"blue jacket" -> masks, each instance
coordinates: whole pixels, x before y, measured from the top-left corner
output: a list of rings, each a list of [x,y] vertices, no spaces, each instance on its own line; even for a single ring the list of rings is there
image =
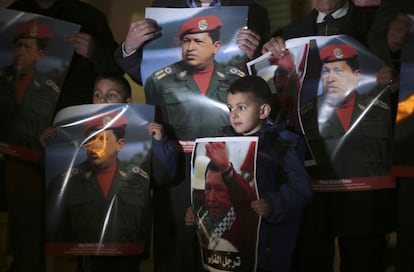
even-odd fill
[[[257,251],[258,261],[257,268],[267,271],[275,271],[279,272],[288,271],[296,241],[296,238],[303,208],[311,201],[313,194],[311,182],[310,178],[303,165],[304,152],[303,145],[303,138],[299,135],[273,124],[266,124],[255,136],[259,137],[258,150],[256,168],[256,177],[258,190],[260,198],[266,199],[269,204],[270,209],[267,215],[262,218],[260,225],[258,252]],[[237,135],[231,127],[225,127],[225,133],[228,137]]]

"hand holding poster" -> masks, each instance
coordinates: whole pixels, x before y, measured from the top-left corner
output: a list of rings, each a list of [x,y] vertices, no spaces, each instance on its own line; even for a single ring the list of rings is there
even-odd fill
[[[50,255],[138,255],[143,252],[149,223],[149,191],[151,171],[150,152],[151,140],[146,128],[147,122],[154,119],[154,107],[147,105],[106,104],[95,104],[69,107],[59,112],[55,120],[58,131],[56,138],[46,147],[46,253]]]

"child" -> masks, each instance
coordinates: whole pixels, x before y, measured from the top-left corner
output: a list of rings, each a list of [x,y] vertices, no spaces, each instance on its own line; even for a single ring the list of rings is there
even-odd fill
[[[296,147],[301,139],[298,135],[268,121],[272,109],[271,107],[272,95],[269,86],[263,79],[257,76],[246,76],[235,81],[230,87],[227,93],[227,102],[231,127],[224,128],[225,136],[259,136],[256,169],[257,186],[260,198],[251,202],[251,207],[261,218],[257,256],[257,272],[264,272],[276,271],[281,272],[288,271],[296,240],[297,233],[303,208],[311,201],[313,193],[310,179],[304,167],[302,157],[297,154]],[[187,212],[185,219],[187,225],[195,224],[195,216],[191,208]]]
[[[168,185],[168,183],[175,176],[176,168],[176,152],[175,147],[171,141],[170,142],[164,133],[162,125],[154,122],[150,122],[147,127],[147,132],[153,137],[151,153],[152,154],[150,163],[145,162],[141,165],[144,170],[152,172],[151,179],[151,185],[154,181],[158,186]],[[127,80],[122,76],[114,74],[104,74],[97,77],[95,81],[93,93],[93,104],[106,103],[128,103],[132,101],[131,96],[131,89]],[[77,260],[78,271],[86,272],[103,271],[126,271],[135,272],[139,271],[139,264],[142,256],[79,256]],[[40,138],[40,141],[44,147],[47,142],[56,136],[57,130],[55,127],[50,127],[45,130]],[[157,165],[157,169],[146,169],[149,164],[153,168]],[[148,230],[151,230],[149,225]],[[144,254],[148,254],[146,251]]]

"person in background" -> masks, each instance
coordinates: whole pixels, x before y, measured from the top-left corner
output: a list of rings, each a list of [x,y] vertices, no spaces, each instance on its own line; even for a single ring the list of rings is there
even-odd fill
[[[257,272],[269,272],[274,271],[285,272],[289,270],[303,209],[311,202],[313,195],[311,181],[303,163],[304,154],[296,147],[303,140],[299,134],[290,131],[281,126],[272,123],[269,119],[272,109],[272,95],[269,85],[261,78],[257,76],[246,76],[234,82],[230,87],[227,93],[227,103],[229,110],[229,117],[231,125],[225,128],[225,136],[259,136],[256,166],[256,176],[259,198],[251,202],[251,207],[261,218],[259,234],[257,257]],[[222,167],[222,177],[226,183],[230,182],[230,178],[235,170]],[[185,224],[192,225],[196,220],[193,210],[188,209],[185,218]]]
[[[299,21],[288,25],[280,29],[273,33],[271,38],[264,45],[262,49],[262,54],[270,50],[275,57],[279,58],[283,56],[286,49],[285,41],[289,39],[310,36],[325,36],[345,34],[354,38],[363,44],[368,45],[367,38],[370,28],[374,21],[376,8],[358,7],[350,0],[311,0],[312,9],[306,17]]]
[[[390,91],[388,86],[379,84],[365,93],[361,92],[359,85],[363,72],[360,65],[360,57],[355,48],[345,43],[326,44],[318,51],[322,64],[320,78],[323,92],[301,107],[301,118],[304,133],[317,165],[306,167],[314,182],[316,190],[314,200],[304,213],[302,229],[299,237],[292,271],[332,271],[335,252],[335,238],[337,238],[339,250],[340,268],[342,272],[373,271],[385,271],[385,263],[377,260],[384,260],[386,252],[386,234],[394,229],[394,208],[395,184],[391,174],[391,153],[392,127],[390,103]]]
[[[394,136],[394,165],[405,165],[408,170],[402,175],[396,172],[397,182],[397,216],[396,231],[397,235],[396,252],[396,271],[401,272],[408,272],[414,270],[414,233],[413,235],[414,221],[412,215],[413,198],[414,190],[414,176],[411,169],[414,163],[413,157],[408,150],[412,150],[413,144],[413,139],[412,135],[414,126],[413,106],[414,97],[412,90],[413,85],[410,85],[413,81],[408,78],[404,78],[404,74],[399,75],[401,82],[405,82],[405,86],[401,86],[401,90],[408,91],[405,95],[404,100],[396,99],[396,124]],[[382,37],[385,30],[388,48],[387,49],[395,66],[395,70],[399,73],[402,64],[406,65],[405,75],[409,77],[412,72],[412,59],[405,59],[409,56],[412,56],[412,48],[409,47],[407,41],[412,41],[412,37],[414,29],[414,2],[409,0],[392,1],[397,6],[398,10],[393,20],[383,32],[378,33]],[[401,55],[403,47],[405,53]],[[398,86],[400,81],[395,81]]]

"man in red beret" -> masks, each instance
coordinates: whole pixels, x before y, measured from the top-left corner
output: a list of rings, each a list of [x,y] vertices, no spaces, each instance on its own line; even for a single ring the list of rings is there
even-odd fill
[[[14,36],[14,48],[13,63],[7,67],[0,68],[0,89],[3,90],[0,95],[1,101],[7,101],[7,106],[2,104],[2,108],[3,116],[0,121],[0,140],[32,148],[40,148],[38,141],[40,134],[50,123],[57,101],[60,92],[60,88],[53,80],[42,73],[36,70],[36,64],[46,55],[46,49],[49,39],[52,38],[52,31],[49,26],[35,21],[29,21],[17,27]]]
[[[71,168],[70,172],[65,172],[50,182],[46,192],[47,214],[48,221],[46,234],[47,242],[52,243],[60,242],[79,243],[115,243],[144,244],[148,223],[148,209],[142,209],[138,207],[147,207],[149,202],[149,174],[146,165],[137,165],[131,162],[123,162],[118,159],[118,153],[124,148],[126,141],[125,134],[128,121],[123,112],[111,111],[96,115],[84,124],[84,132],[85,138],[81,146],[87,150],[87,160]],[[142,253],[137,247],[131,255],[138,255]],[[131,261],[137,264],[138,259],[132,256]]]
[[[359,68],[358,57],[358,53],[352,46],[345,44],[336,44],[323,47],[320,51],[320,58],[323,64],[321,72],[322,89],[325,103],[332,107],[337,107],[344,103],[351,94],[350,100],[354,95],[354,90],[359,81],[361,72]],[[349,122],[344,126],[349,127]],[[349,112],[349,116],[351,116],[352,112]]]

